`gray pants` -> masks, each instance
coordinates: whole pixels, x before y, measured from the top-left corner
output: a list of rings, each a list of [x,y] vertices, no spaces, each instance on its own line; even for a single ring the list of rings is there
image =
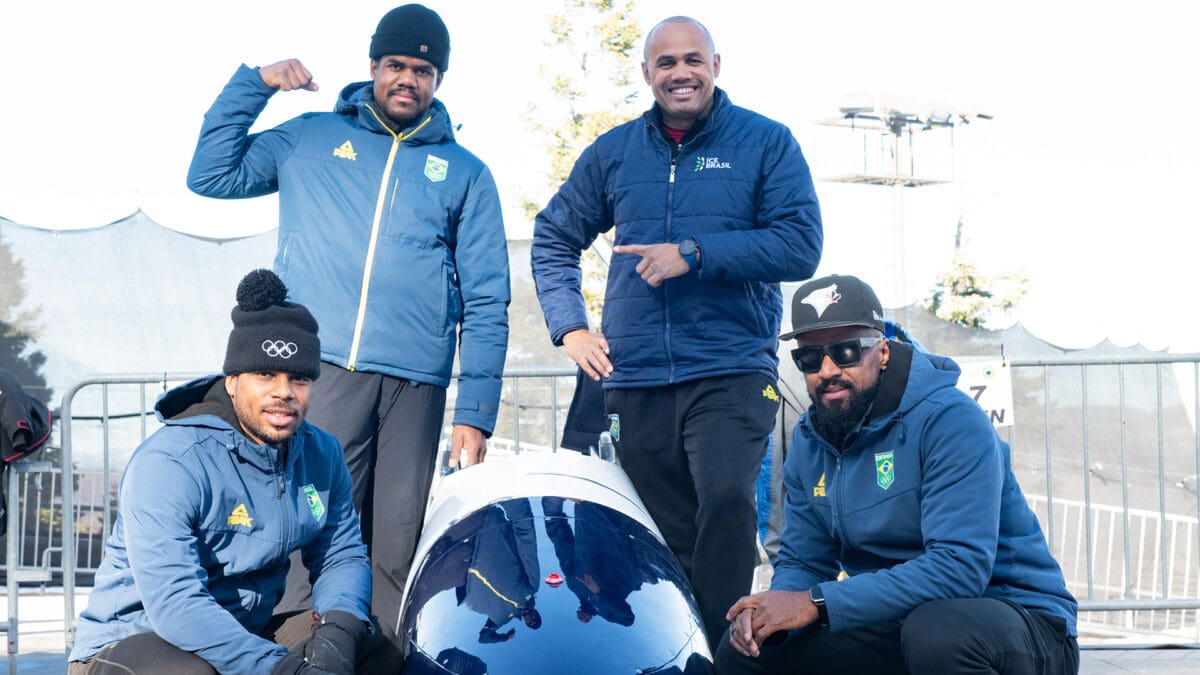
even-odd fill
[[[351,372],[323,361],[320,376],[313,384],[308,421],[335,436],[341,443],[352,480],[353,502],[360,516],[362,531],[372,562],[372,614],[376,615],[389,638],[399,645],[404,643],[393,631],[401,610],[402,596],[423,523],[430,490],[445,407],[446,389],[368,372]],[[293,553],[284,596],[275,611],[286,612],[311,606],[311,585],[298,553]]]
[[[67,675],[146,675],[168,673],[175,675],[213,675],[217,672],[209,663],[193,653],[184,651],[153,633],[141,633],[107,646],[86,662],[74,661],[68,664]],[[277,614],[259,635],[284,646],[293,654],[303,654],[305,641],[312,635],[313,623],[310,611],[288,614]],[[402,654],[384,638],[377,627],[374,635],[359,646],[355,666],[355,673],[397,673],[402,666]],[[201,625],[196,630],[205,630]]]

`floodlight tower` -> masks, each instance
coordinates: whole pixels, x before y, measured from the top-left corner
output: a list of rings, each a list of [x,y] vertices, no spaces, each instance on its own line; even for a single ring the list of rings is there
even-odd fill
[[[960,110],[941,101],[922,101],[911,97],[891,95],[874,96],[860,92],[844,95],[839,102],[840,117],[818,120],[815,124],[820,128],[833,128],[849,138],[851,162],[848,168],[817,177],[825,181],[890,187],[892,195],[892,229],[894,296],[897,300],[897,320],[903,323],[907,305],[905,256],[904,189],[948,183],[954,181],[954,128],[981,119],[991,120],[993,116],[970,104]],[[861,151],[861,159],[853,157]]]

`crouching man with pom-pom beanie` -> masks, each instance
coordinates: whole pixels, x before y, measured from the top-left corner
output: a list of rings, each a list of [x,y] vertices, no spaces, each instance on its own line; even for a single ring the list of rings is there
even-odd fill
[[[223,374],[192,381],[161,395],[154,408],[163,427],[144,441],[129,459],[121,484],[117,518],[86,609],[79,615],[69,674],[123,672],[316,674],[397,671],[401,657],[370,621],[369,606],[371,589],[370,566],[352,502],[350,477],[336,439],[306,422],[312,380],[319,375],[320,351],[317,322],[305,306],[287,301],[287,288],[273,272],[256,269],[240,282]],[[311,611],[274,614],[293,551],[298,551],[315,578]]]

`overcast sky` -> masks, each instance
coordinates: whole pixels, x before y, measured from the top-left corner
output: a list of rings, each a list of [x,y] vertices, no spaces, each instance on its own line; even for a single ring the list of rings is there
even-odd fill
[[[718,83],[738,103],[790,125],[818,177],[861,159],[861,148],[847,147],[814,122],[836,115],[841,95],[854,91],[983,106],[996,118],[956,130],[954,183],[907,190],[904,196],[906,302],[923,297],[950,258],[955,222],[963,214],[970,256],[988,273],[1023,270],[1032,280],[1032,293],[1014,315],[1036,334],[1063,347],[1088,347],[1104,339],[1175,351],[1200,351],[1193,306],[1197,217],[1193,197],[1200,174],[1200,135],[1191,127],[1200,98],[1195,82],[1200,46],[1188,2],[1024,2],[758,2],[642,0],[636,4],[645,30],[665,16],[687,13],[709,25],[724,63]],[[259,125],[275,124],[307,110],[329,110],[343,84],[368,78],[367,46],[377,20],[397,2],[215,1],[193,5],[145,0],[105,2],[0,2],[0,215],[26,225],[56,229],[100,226],[141,209],[166,227],[211,236],[234,236],[275,227],[274,198],[225,202],[190,195],[183,183],[202,115],[239,63],[262,65],[288,57],[301,58],[313,72],[321,91],[280,94],[268,106]],[[540,43],[546,15],[558,2],[429,1],[445,18],[453,40],[450,66],[439,94],[460,128],[458,140],[490,164],[501,189],[510,237],[529,236],[518,202],[540,185],[542,151],[521,115],[545,93],[537,69],[550,55]],[[877,286],[887,306],[897,305],[892,263],[893,200],[884,188],[817,182],[827,230],[821,273],[855,273]]]

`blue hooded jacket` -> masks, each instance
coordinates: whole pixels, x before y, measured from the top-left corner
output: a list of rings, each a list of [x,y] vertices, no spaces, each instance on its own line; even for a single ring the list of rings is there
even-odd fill
[[[815,272],[823,245],[819,208],[809,169],[796,140],[784,125],[732,104],[724,92],[716,88],[712,112],[693,126],[679,144],[666,141],[657,105],[644,115],[605,133],[582,153],[569,178],[536,219],[530,259],[537,291],[553,343],[560,346],[565,333],[589,326],[581,290],[580,255],[599,235],[615,227],[615,245],[671,243],[693,238],[700,247],[700,268],[651,288],[636,271],[641,256],[615,253],[611,259],[604,304],[602,331],[609,343],[614,372],[604,383],[605,388],[650,387],[709,377],[756,372],[775,379],[782,300],[778,282],[805,280]]]
[[[444,387],[449,385],[457,343],[461,337],[460,374],[454,421],[491,433],[495,425],[508,337],[509,271],[505,232],[495,182],[484,163],[455,142],[450,119],[442,103],[435,99],[426,117],[400,135],[383,124],[375,106],[371,82],[354,83],[343,89],[334,113],[307,113],[261,133],[247,134],[273,93],[256,70],[242,65],[206,114],[188,176],[188,186],[199,195],[241,199],[279,192],[279,242],[274,268],[290,290],[290,300],[306,305],[319,322],[323,360],[351,370],[362,370]]]
[[[916,352],[898,342],[890,342],[891,356],[870,414],[846,449],[840,453],[814,430],[808,411],[796,426],[785,463],[786,517],[779,560],[772,581],[772,589],[803,591],[819,584],[825,598],[832,633],[881,622],[901,621],[917,606],[936,599],[990,597],[1063,619],[1071,636],[1076,635],[1077,604],[1011,469],[1010,452],[978,405],[955,386],[961,369],[949,358]],[[839,563],[850,576],[838,583]]]
[[[298,549],[314,578],[313,609],[320,613],[339,609],[367,621],[371,590],[370,565],[352,502],[350,477],[339,444],[332,436],[304,422],[287,442],[286,464],[281,463],[280,449],[254,443],[226,420],[233,412],[220,375],[199,379],[165,393],[156,404],[156,413],[165,426],[146,439],[132,455],[121,481],[118,515],[85,610],[79,615],[71,661],[88,659],[106,646],[135,634],[153,632],[180,649],[197,654],[223,673],[268,673],[288,650],[255,634],[265,628],[283,591],[290,553]]]

